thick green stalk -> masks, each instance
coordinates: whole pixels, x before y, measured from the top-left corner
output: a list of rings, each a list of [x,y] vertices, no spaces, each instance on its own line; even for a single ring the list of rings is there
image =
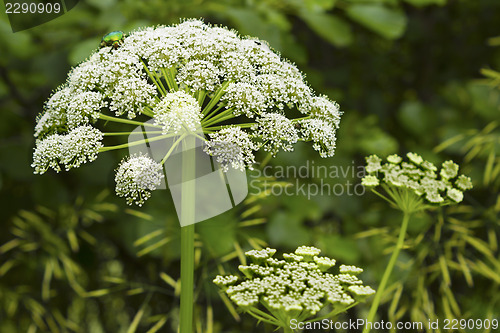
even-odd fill
[[[122,149],[147,143],[148,142],[152,142],[160,140],[163,140],[170,137],[175,136],[175,134],[164,134],[166,135],[157,136],[150,139],[149,138],[135,141],[118,145],[113,146],[109,146],[103,147],[99,149],[99,152],[103,152],[113,150]]]
[[[99,118],[103,120],[116,122],[139,126],[153,127],[158,128],[162,128],[162,126],[160,125],[152,124],[144,122],[129,120],[130,119],[119,118],[102,114],[99,114]]]
[[[382,297],[390,276],[394,267],[400,252],[403,247],[407,228],[410,217],[410,213],[404,212],[403,220],[397,242],[396,247],[392,253],[391,257],[383,275],[382,279],[378,288],[367,318],[367,322],[373,323],[377,311]],[[370,331],[369,326],[366,326],[362,333],[369,333]]]
[[[193,333],[193,302],[194,248],[194,234],[195,230],[194,226],[195,216],[195,184],[194,182],[196,170],[195,165],[195,136],[188,135],[183,141],[182,170],[182,175],[181,212],[180,217],[181,225],[181,285],[180,308],[180,333]]]

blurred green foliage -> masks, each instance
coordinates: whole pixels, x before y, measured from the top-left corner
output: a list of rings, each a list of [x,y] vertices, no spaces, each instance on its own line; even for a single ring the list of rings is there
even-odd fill
[[[349,196],[346,183],[359,184],[359,176],[351,171],[364,164],[363,156],[373,153],[383,155],[413,151],[436,163],[450,158],[462,165],[462,172],[471,176],[475,187],[459,207],[417,217],[411,221],[406,244],[378,315],[380,320],[425,320],[429,318],[500,318],[500,253],[498,246],[500,219],[500,73],[499,4],[498,0],[284,0],[194,0],[180,1],[86,0],[56,20],[23,32],[12,33],[5,13],[0,16],[0,194],[2,232],[0,236],[0,332],[175,332],[178,318],[179,228],[172,201],[167,192],[157,192],[141,210],[132,209],[106,191],[113,191],[113,167],[121,156],[113,153],[102,154],[96,162],[67,173],[33,176],[31,167],[34,119],[53,90],[64,81],[68,70],[97,48],[102,35],[113,30],[129,31],[147,25],[176,23],[182,17],[203,17],[207,22],[222,24],[269,41],[272,47],[299,65],[313,88],[339,102],[344,113],[339,134],[337,156],[323,161],[309,147],[298,145],[294,153],[283,153],[269,162],[271,166],[304,166],[307,160],[318,166],[335,166],[347,173],[336,177],[263,178],[243,206],[197,225],[196,332],[254,332],[266,330],[251,319],[239,316],[227,299],[221,299],[211,281],[216,274],[230,273],[244,257],[243,251],[268,244],[285,252],[302,245],[316,245],[331,257],[366,268],[361,278],[376,289],[397,234],[400,216],[370,193]],[[287,182],[295,186],[326,183],[345,192],[327,195],[273,195],[271,184]],[[365,318],[368,306],[360,306],[340,319]]]

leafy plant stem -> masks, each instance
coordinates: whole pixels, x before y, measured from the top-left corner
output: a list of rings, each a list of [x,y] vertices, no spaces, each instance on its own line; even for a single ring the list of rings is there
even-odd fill
[[[403,247],[407,228],[411,213],[405,212],[404,213],[403,219],[399,234],[397,243],[386,268],[370,309],[367,319],[367,322],[373,322],[385,289],[400,252]],[[370,327],[366,326],[363,331],[363,333],[370,333]]]
[[[195,183],[192,181],[195,177],[196,168],[195,167],[195,152],[193,148],[195,145],[195,136],[188,136],[183,141],[184,147],[182,157],[182,175],[181,212],[179,217],[181,222],[181,284],[180,307],[180,333],[191,333],[193,330],[193,291],[194,269],[194,235],[195,229],[194,225],[195,219]]]

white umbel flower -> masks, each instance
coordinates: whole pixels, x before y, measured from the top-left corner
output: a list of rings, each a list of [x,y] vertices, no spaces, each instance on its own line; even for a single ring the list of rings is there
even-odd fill
[[[33,156],[33,160],[32,167],[35,169],[34,174],[42,174],[46,172],[48,168],[52,168],[57,172],[61,171],[61,165],[64,165],[66,171],[72,168],[76,168],[85,163],[94,161],[97,157],[100,148],[102,148],[102,142],[103,135],[101,131],[89,125],[84,125],[71,130],[67,135],[53,134],[43,139],[38,141]]]
[[[257,124],[253,127],[254,131],[253,135],[262,138],[264,150],[270,152],[274,157],[280,149],[287,151],[293,151],[293,145],[298,141],[298,134],[292,121],[280,114],[274,113],[264,113],[256,120]]]
[[[185,85],[193,92],[201,90],[212,92],[221,84],[221,73],[217,67],[211,62],[204,60],[193,60],[184,65],[178,75],[177,80],[180,85]]]
[[[209,134],[210,138],[205,149],[207,153],[214,157],[218,163],[220,163],[223,170],[227,172],[229,165],[236,169],[243,170],[247,167],[252,169],[252,166],[255,162],[254,152],[257,148],[256,144],[251,139],[249,135],[239,127],[235,126],[222,128],[219,132]]]
[[[321,119],[311,119],[307,119],[300,122],[302,129],[301,127],[302,138],[306,140],[313,140],[313,148],[318,151],[321,157],[331,157],[334,155],[336,146],[336,139],[335,135],[336,131],[335,125],[325,120]]]
[[[65,87],[57,90],[47,101],[44,106],[45,111],[40,115],[38,116],[34,136],[38,138],[49,132],[53,132],[66,127],[66,111],[71,100],[71,89]]]
[[[271,249],[245,252],[246,256],[252,259],[253,263],[246,265],[241,265],[237,268],[245,275],[240,278],[234,275],[224,276],[217,276],[213,281],[243,311],[259,310],[275,318],[280,318],[285,315],[289,318],[301,318],[305,320],[316,315],[323,308],[333,307],[338,313],[351,306],[357,301],[363,301],[369,296],[376,292],[368,286],[364,286],[362,281],[355,276],[363,270],[353,266],[341,266],[350,268],[343,273],[335,275],[331,272],[337,261],[331,258],[316,256],[321,252],[318,248],[302,246],[297,249],[295,253],[283,254],[284,260],[280,260],[272,257],[276,251]]]
[[[194,97],[182,91],[178,91],[173,93],[169,93],[158,103],[153,111],[154,115],[155,123],[163,126],[163,133],[166,134],[171,132],[178,133],[183,127],[188,130],[194,132],[201,126],[202,115],[200,106]]]
[[[462,175],[458,175],[459,166],[451,160],[443,163],[440,170],[432,163],[423,159],[420,155],[411,152],[406,155],[409,162],[404,161],[399,155],[391,155],[387,157],[387,163],[382,163],[382,159],[375,155],[366,157],[367,164],[365,169],[367,174],[362,180],[363,185],[372,188],[382,185],[384,190],[389,193],[389,197],[396,200],[392,203],[403,210],[414,211],[427,208],[424,204],[439,205],[455,204],[461,202],[464,198],[463,191],[473,188],[469,177]]]
[[[62,147],[61,143],[62,139],[62,136],[58,134],[52,134],[44,139],[37,142],[33,155],[33,163],[30,165],[35,169],[34,172],[36,174],[43,174],[50,168],[54,169],[57,172],[61,171],[59,160],[61,156]]]
[[[268,101],[266,95],[255,85],[244,82],[238,82],[236,83],[232,83],[227,87],[226,92],[222,97],[222,101],[226,102],[228,108],[234,108],[234,114],[238,116],[243,114],[249,118],[254,118],[256,114],[260,114],[268,108]]]
[[[79,93],[74,96],[69,103],[67,113],[67,122],[69,128],[74,128],[86,124],[90,122],[94,122],[99,118],[100,109],[107,106],[107,104],[104,100],[104,96],[98,92],[87,91],[85,92]]]
[[[318,97],[314,97],[312,102],[311,109],[311,114],[318,118],[324,119],[330,121],[334,124],[336,128],[339,128],[341,115],[342,114],[339,109],[339,105],[335,102],[330,101],[326,96],[320,96]]]
[[[89,125],[84,125],[71,130],[68,134],[62,137],[61,163],[65,166],[66,172],[72,168],[76,168],[85,163],[94,161],[97,157],[99,149],[103,147],[102,143],[103,135],[101,131]]]
[[[261,149],[275,155],[279,150],[291,151],[297,141],[313,141],[313,147],[323,157],[333,156],[335,149],[335,133],[339,126],[341,113],[337,104],[324,96],[316,96],[297,66],[283,58],[264,41],[254,38],[240,36],[236,31],[207,24],[199,20],[186,20],[177,25],[142,28],[125,34],[118,47],[104,46],[93,52],[87,59],[71,70],[65,83],[59,87],[47,102],[43,113],[38,116],[35,131],[37,142],[33,164],[36,173],[43,173],[49,168],[56,170],[73,168],[96,158],[98,150],[109,151],[147,145],[130,126],[147,128],[156,134],[153,139],[159,146],[173,134],[204,135],[210,139],[206,149],[227,172],[229,167],[238,169],[251,168],[255,161],[254,153]],[[92,125],[107,125],[106,142],[110,144],[102,149],[101,136],[82,129]],[[89,134],[90,147],[78,139]],[[128,143],[114,143],[128,135]],[[181,146],[184,135],[177,142]],[[162,159],[171,158],[167,153]]]
[[[118,196],[126,198],[127,204],[131,205],[134,203],[141,207],[145,202],[151,196],[151,192],[159,186],[163,177],[162,168],[161,164],[156,162],[148,156],[138,155],[140,156],[132,156],[127,159],[122,161],[116,172],[115,178],[116,186],[116,192]]]

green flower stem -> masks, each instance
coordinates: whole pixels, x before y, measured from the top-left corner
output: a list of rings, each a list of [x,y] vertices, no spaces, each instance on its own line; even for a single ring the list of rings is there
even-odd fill
[[[280,323],[274,318],[266,314],[266,316],[265,317],[258,313],[256,308],[250,308],[252,309],[248,309],[246,312],[255,318],[260,321],[265,322],[274,326],[280,326]]]
[[[155,72],[155,73],[152,74],[155,76],[156,80],[165,94],[165,96],[168,92],[167,90],[163,84],[163,82],[161,80],[161,76],[160,74]]]
[[[230,108],[216,114],[215,113],[211,113],[209,116],[205,117],[202,121],[202,125],[207,126],[209,126],[218,121],[219,119],[228,115],[232,115],[233,117],[235,116],[231,113],[234,111],[234,108]]]
[[[320,321],[324,319],[331,319],[337,315],[348,310],[349,309],[359,304],[359,302],[355,302],[348,306],[335,309],[333,310],[327,314],[323,316],[319,317],[309,320],[305,321],[305,323]]]
[[[404,212],[402,224],[400,230],[396,247],[393,252],[386,268],[370,309],[367,319],[367,322],[373,322],[380,303],[382,297],[390,276],[394,267],[400,252],[403,247],[407,228],[410,217],[410,213]],[[369,333],[371,329],[367,326],[363,331],[363,333]]]
[[[253,312],[264,318],[265,318],[273,324],[277,326],[281,325],[280,324],[278,320],[274,317],[263,311],[262,311],[256,307],[251,307],[249,311]]]
[[[304,120],[310,119],[313,117],[309,116],[304,117],[291,119],[291,122],[294,123]]]
[[[208,125],[211,125],[218,122],[222,122],[230,119],[235,118],[235,116],[231,114],[232,115],[228,115],[224,117],[222,117],[209,123]]]
[[[207,94],[205,90],[200,90],[198,91],[197,92],[197,99],[198,103],[200,106],[200,108],[203,104]]]
[[[169,89],[169,91],[176,91],[179,89],[177,84],[175,80],[175,69],[173,68],[168,69],[164,68],[159,69],[165,78],[165,82],[166,82]]]
[[[254,124],[256,123],[246,123],[242,124],[234,124],[237,126],[241,128],[249,128],[256,125]],[[225,126],[212,126],[208,127],[205,127],[204,130],[217,131],[223,128]]]
[[[202,126],[210,126],[218,122],[221,122],[230,119],[235,118],[234,114],[232,114],[232,109],[233,108],[229,109],[212,118],[204,123],[202,121]]]
[[[208,120],[212,117],[207,117],[209,118],[205,118],[206,123],[204,129],[211,130],[218,130],[222,129],[223,126],[214,126],[206,127],[213,121],[208,122]],[[256,125],[254,124],[256,123],[244,123],[240,124],[235,124],[241,128],[249,128]],[[295,123],[302,120],[310,119],[312,117],[308,116],[306,117],[291,119],[292,123]]]
[[[208,112],[207,116],[206,114],[203,120],[205,121],[209,119],[214,115],[218,114],[218,113],[222,108],[226,106],[226,104],[221,102],[217,108],[212,110],[213,111]]]
[[[398,208],[397,204],[392,200],[388,198],[374,189],[372,189],[372,192],[376,194],[378,196],[385,200],[389,203],[395,208]]]
[[[169,68],[169,72],[171,80],[175,89],[176,90],[180,89],[179,88],[175,79],[177,74],[177,70],[176,68],[172,66],[173,67]]]
[[[142,132],[104,132],[103,135],[106,136],[124,136],[135,135],[139,135],[143,136],[145,134]],[[151,134],[160,134],[164,132],[162,131],[149,131],[146,133]]]
[[[156,76],[152,75],[152,74],[147,67],[143,60],[141,60],[143,67],[146,72],[148,76],[153,82],[162,96],[164,96],[166,95],[166,91],[162,89],[162,86],[160,86],[156,79]]]
[[[122,123],[139,126],[153,127],[158,128],[162,128],[162,126],[158,125],[151,124],[144,122],[135,121],[127,119],[119,118],[102,114],[100,114],[98,119],[115,122]]]
[[[230,82],[231,81],[225,81],[221,86],[216,92],[215,94],[207,105],[202,111],[203,115],[207,116],[214,106],[218,103],[225,92],[226,89]]]
[[[153,118],[154,117],[154,113],[152,108],[148,105],[144,105],[144,109],[148,111],[148,113],[143,113],[147,115],[152,114],[149,116]]]
[[[186,134],[183,134],[176,140],[169,150],[161,161],[160,164],[163,165],[171,154],[181,141],[183,139],[186,137]]]
[[[194,225],[195,217],[195,183],[191,180],[195,179],[196,168],[195,163],[195,150],[191,148],[195,146],[195,136],[186,136],[183,142],[182,169],[182,180],[183,178],[181,197],[181,221],[185,226],[181,227],[181,285],[180,308],[180,333],[193,333],[193,308],[194,304],[193,299],[194,261],[194,237],[195,229]]]
[[[122,149],[146,143],[147,142],[151,142],[165,139],[171,137],[176,136],[176,134],[166,134],[168,135],[163,135],[159,136],[149,139],[145,139],[119,145],[114,146],[110,146],[104,147],[99,149],[99,152],[104,152],[114,150]]]

